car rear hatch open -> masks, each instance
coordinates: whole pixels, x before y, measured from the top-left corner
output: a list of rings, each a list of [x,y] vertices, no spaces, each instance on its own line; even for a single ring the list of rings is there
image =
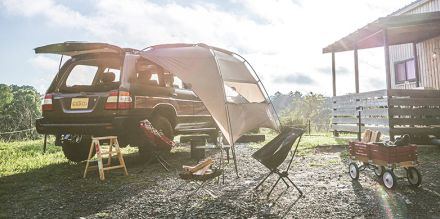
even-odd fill
[[[110,44],[102,43],[77,42],[76,42],[67,42],[47,45],[40,47],[34,49],[36,54],[46,53],[64,55],[73,57],[78,55],[96,53],[113,53],[120,54],[124,52],[124,49]]]
[[[43,104],[43,116],[56,122],[64,123],[68,124],[73,123],[88,123],[109,121],[108,119],[119,113],[119,109],[129,109],[131,106],[131,99],[128,92],[119,91],[121,71],[123,59],[124,49],[109,44],[101,43],[67,42],[63,43],[53,44],[35,48],[35,53],[48,53],[74,57],[67,61],[59,71],[45,97]]]

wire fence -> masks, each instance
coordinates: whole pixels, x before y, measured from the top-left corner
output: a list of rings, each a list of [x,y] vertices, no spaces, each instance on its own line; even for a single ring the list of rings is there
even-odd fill
[[[4,132],[0,133],[0,140],[8,142],[11,141],[22,140],[26,140],[37,139],[42,137],[42,135],[38,134],[35,128],[35,127],[31,128],[30,128],[22,130],[17,130]]]
[[[322,135],[331,131],[331,126],[330,122],[326,123],[319,123],[313,122],[310,120],[309,119],[305,125],[304,124],[304,128],[306,131],[305,135]]]

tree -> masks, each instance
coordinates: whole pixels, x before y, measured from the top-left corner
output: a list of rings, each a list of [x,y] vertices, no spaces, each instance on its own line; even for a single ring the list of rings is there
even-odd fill
[[[288,94],[291,98],[291,102],[290,107],[286,108],[281,115],[281,121],[283,125],[290,126],[300,126],[305,127],[308,125],[308,121],[310,121],[313,129],[317,131],[328,131],[329,123],[330,125],[331,111],[330,106],[327,98],[322,95],[311,92],[303,96],[300,92],[291,92]]]
[[[35,119],[41,116],[40,105],[40,96],[36,89],[31,86],[21,86],[0,84],[0,133],[23,130],[33,128],[35,123]],[[35,136],[35,132],[29,134],[29,132],[24,134],[22,133],[16,133],[8,135],[1,135],[0,138],[9,140],[10,139],[16,139],[24,137]]]

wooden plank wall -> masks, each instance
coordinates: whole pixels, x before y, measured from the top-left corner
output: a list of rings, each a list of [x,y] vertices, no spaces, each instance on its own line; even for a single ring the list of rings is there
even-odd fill
[[[358,122],[358,108],[363,107],[361,114],[361,131],[367,129],[381,131],[383,134],[392,136],[406,134],[440,135],[440,90],[391,89],[393,90],[383,90],[333,97],[333,106],[332,129],[338,132],[350,132],[355,133],[359,131]]]
[[[374,91],[356,94],[352,94],[334,97],[333,98],[333,107],[332,130],[339,132],[358,132],[359,128],[358,123],[358,108],[362,106],[361,117],[361,128],[362,132],[366,129],[380,131],[384,134],[389,135],[388,116],[388,107],[387,90],[377,90],[379,91]]]
[[[440,37],[435,37],[435,38],[422,42],[417,43],[417,53],[419,57],[419,63],[418,61],[420,76],[420,82],[419,86],[428,89],[440,89],[440,56],[436,59],[432,59],[432,55],[434,51],[434,48],[440,48]],[[392,86],[393,89],[411,89],[416,87],[416,83],[412,82],[404,84],[395,84],[394,62],[406,60],[414,57],[411,44],[403,44],[390,47],[390,55]],[[393,15],[400,15],[417,14],[431,12],[440,11],[440,0],[430,0],[408,11],[402,11]]]
[[[437,37],[417,44],[417,51],[419,55],[419,61],[420,81],[420,85],[427,88],[440,89],[440,37]],[[438,48],[436,51],[438,55],[435,59],[431,56],[436,48]]]
[[[440,90],[402,90],[394,89],[388,91],[389,111],[390,115],[389,119],[390,133],[391,135],[412,134],[440,134]]]

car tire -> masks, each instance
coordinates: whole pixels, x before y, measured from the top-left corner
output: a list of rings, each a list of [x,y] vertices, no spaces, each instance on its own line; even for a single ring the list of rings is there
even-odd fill
[[[154,128],[155,128],[159,131],[160,131],[167,137],[171,140],[173,140],[174,136],[174,132],[172,127],[171,124],[167,118],[160,115],[155,115],[150,121]],[[139,154],[142,161],[147,161],[151,159],[151,146],[149,143],[145,142],[143,144],[139,146]],[[171,151],[165,151],[165,153],[169,153]]]
[[[70,135],[72,136],[68,139],[63,140],[62,145],[62,149],[65,156],[68,160],[75,162],[80,162],[88,159],[89,152],[91,143],[91,136],[85,135]],[[92,156],[95,155],[95,149],[93,149],[92,154]]]
[[[155,129],[156,128],[159,132],[160,131],[167,137],[171,140],[175,139],[174,138],[174,131],[170,122],[167,118],[160,115],[159,115],[152,118],[151,123]]]

